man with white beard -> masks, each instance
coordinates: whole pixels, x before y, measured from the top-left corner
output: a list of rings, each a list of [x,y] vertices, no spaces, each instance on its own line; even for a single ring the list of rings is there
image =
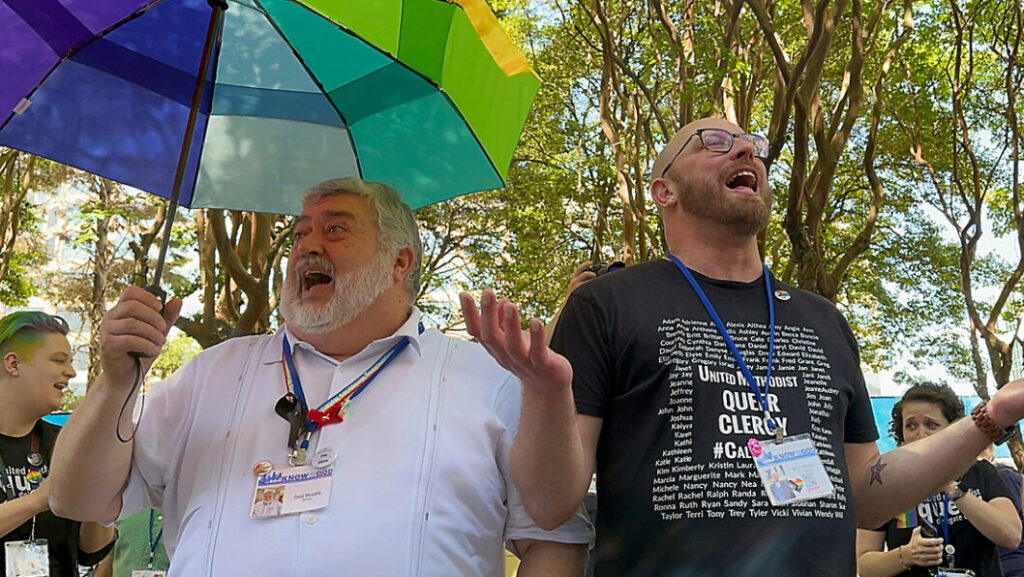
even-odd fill
[[[520,383],[476,345],[423,328],[414,302],[419,290],[421,247],[414,215],[391,187],[354,179],[336,179],[314,186],[304,194],[302,215],[297,219],[280,308],[286,325],[275,334],[233,338],[198,355],[153,391],[143,405],[134,437],[121,407],[134,404],[133,380],[153,362],[182,306],[173,298],[162,311],[160,301],[139,287],[127,288],[101,324],[102,371],[66,427],[54,456],[54,472],[51,504],[63,516],[109,522],[146,507],[162,508],[171,576],[222,575],[504,575],[503,543],[521,558],[520,575],[582,575],[592,528],[579,516],[553,531],[541,531],[529,518],[510,479],[508,456],[518,426]],[[269,490],[282,495],[279,515],[255,517],[253,502]],[[82,470],[90,471],[88,482],[81,482]],[[131,351],[144,354],[139,364]]]

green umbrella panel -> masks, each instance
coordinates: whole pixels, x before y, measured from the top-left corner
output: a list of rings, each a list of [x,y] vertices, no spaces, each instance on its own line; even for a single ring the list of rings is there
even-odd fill
[[[263,0],[236,6],[226,12],[211,108],[192,206],[240,208],[280,213],[295,212],[295,199],[282,198],[281,190],[300,188],[331,177],[356,175],[394,185],[414,209],[469,192],[501,188],[539,82],[481,0],[460,0],[464,7],[435,0],[378,0],[369,2]],[[254,204],[253,194],[267,195]]]

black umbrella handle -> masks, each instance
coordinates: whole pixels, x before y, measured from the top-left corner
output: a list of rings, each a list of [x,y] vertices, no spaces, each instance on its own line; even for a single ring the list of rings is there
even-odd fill
[[[160,312],[162,313],[166,303],[167,293],[159,286],[154,284],[149,286],[145,289],[159,299],[161,303],[161,307]],[[149,356],[147,354],[135,351],[130,351],[128,354],[133,357],[140,360]]]
[[[173,224],[178,206],[181,188],[187,167],[191,145],[204,91],[206,78],[212,57],[223,13],[228,8],[226,0],[207,0],[212,10],[197,75],[177,166],[169,200],[168,210],[165,215],[163,237],[150,291],[163,299],[165,295],[159,286],[172,233]],[[153,290],[160,290],[160,295]]]

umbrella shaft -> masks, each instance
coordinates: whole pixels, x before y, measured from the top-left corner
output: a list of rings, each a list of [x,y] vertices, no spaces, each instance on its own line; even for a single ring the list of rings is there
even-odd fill
[[[223,11],[227,9],[226,1],[220,0],[209,0],[211,15],[189,113],[170,198],[168,210],[165,217],[163,239],[151,286],[155,288],[159,286],[172,231],[173,223],[177,210],[181,187],[187,166],[196,122],[205,86],[205,82]]]

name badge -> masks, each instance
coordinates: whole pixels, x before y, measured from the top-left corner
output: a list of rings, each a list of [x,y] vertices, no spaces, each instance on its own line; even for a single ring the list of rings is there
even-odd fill
[[[804,434],[783,438],[780,443],[774,439],[762,440],[750,439],[748,447],[771,504],[775,506],[831,496],[834,492],[834,488],[809,435]]]
[[[967,569],[939,568],[936,577],[974,577],[975,573],[974,571]]]
[[[166,577],[166,573],[164,571],[150,570],[133,570],[130,577]]]
[[[330,466],[319,468],[312,466],[299,466],[277,469],[258,475],[254,492],[250,514],[250,518],[269,518],[326,508],[329,503],[334,467]]]
[[[27,541],[10,541],[5,544],[5,555],[6,577],[49,577],[49,558],[46,538]]]

